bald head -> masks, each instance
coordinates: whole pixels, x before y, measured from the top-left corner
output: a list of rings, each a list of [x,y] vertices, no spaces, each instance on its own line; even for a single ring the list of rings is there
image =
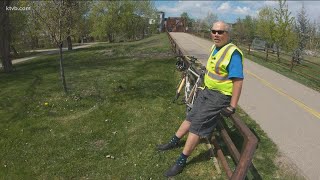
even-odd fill
[[[214,23],[211,29],[211,37],[214,42],[216,47],[221,47],[227,44],[228,44],[230,38],[229,34],[230,30],[230,26],[226,23],[222,21],[218,21]]]
[[[218,21],[212,24],[214,25],[212,25],[214,28],[215,24],[217,26],[223,27],[223,29],[229,32],[231,31],[229,30],[231,30],[229,25],[223,21]]]

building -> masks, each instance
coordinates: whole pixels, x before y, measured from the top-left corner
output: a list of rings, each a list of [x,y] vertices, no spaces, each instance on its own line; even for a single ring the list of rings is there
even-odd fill
[[[159,19],[159,24],[158,31],[160,32],[164,32],[165,30],[165,25],[164,27],[165,19],[165,13],[161,11],[159,13],[158,11]]]
[[[165,27],[167,31],[172,32],[186,32],[187,23],[185,18],[179,17],[168,17],[165,22]]]
[[[157,28],[158,32],[164,32],[165,30],[164,26],[165,20],[165,13],[161,11],[157,12],[158,16],[157,14],[157,19],[153,19],[151,18],[150,17],[149,22],[150,26],[152,24],[158,24]]]

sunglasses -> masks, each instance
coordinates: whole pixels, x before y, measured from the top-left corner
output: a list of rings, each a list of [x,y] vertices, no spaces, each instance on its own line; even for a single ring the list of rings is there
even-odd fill
[[[219,33],[217,34],[221,35],[225,32],[229,32],[228,31],[222,30],[211,30],[212,34],[214,34]]]

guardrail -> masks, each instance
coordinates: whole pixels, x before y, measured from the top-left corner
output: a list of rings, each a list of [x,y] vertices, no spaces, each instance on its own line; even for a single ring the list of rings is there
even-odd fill
[[[216,129],[219,135],[227,146],[228,150],[232,157],[236,166],[234,171],[232,171],[222,150],[218,142],[218,136],[216,135],[212,136],[211,140],[206,139],[211,143],[209,145],[213,144],[215,152],[211,150],[212,153],[216,154],[217,157],[223,168],[226,173],[227,177],[232,180],[241,180],[245,178],[250,167],[254,167],[252,163],[253,156],[258,142],[257,138],[240,118],[237,114],[233,114],[230,118],[233,124],[242,136],[244,141],[242,145],[242,149],[240,153],[235,144],[230,137],[231,136],[227,133],[231,131],[230,130],[225,119],[221,117],[221,120],[219,121]],[[181,49],[171,36],[169,32],[167,34],[169,39],[174,53],[180,56],[184,55]],[[218,173],[220,171],[217,166]]]
[[[166,31],[167,34],[171,44],[173,52],[179,56],[183,56],[184,55],[183,52],[182,52],[180,47],[175,43],[174,39],[173,39],[168,31]]]

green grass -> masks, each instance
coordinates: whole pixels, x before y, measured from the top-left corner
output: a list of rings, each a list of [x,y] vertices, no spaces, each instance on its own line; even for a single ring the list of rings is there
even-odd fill
[[[47,55],[15,65],[16,71],[9,74],[0,73],[0,179],[152,179],[163,179],[163,173],[173,163],[182,151],[182,147],[168,152],[157,152],[155,148],[156,144],[167,142],[171,137],[185,117],[184,105],[171,104],[175,87],[179,77],[179,73],[173,71],[175,60],[171,53],[169,41],[164,33],[141,41],[126,43],[102,43],[90,48],[76,50],[64,53],[66,79],[69,92],[64,95],[59,75],[58,55]],[[187,168],[175,179],[225,179],[224,172],[221,176],[216,174],[213,164],[210,160],[205,145],[201,144],[191,156]],[[249,124],[254,120],[248,120],[249,126],[255,129],[258,134],[260,141],[255,160],[258,171],[264,179],[272,179],[274,172],[281,172],[274,162],[277,152],[275,145],[265,136],[258,126]]]

